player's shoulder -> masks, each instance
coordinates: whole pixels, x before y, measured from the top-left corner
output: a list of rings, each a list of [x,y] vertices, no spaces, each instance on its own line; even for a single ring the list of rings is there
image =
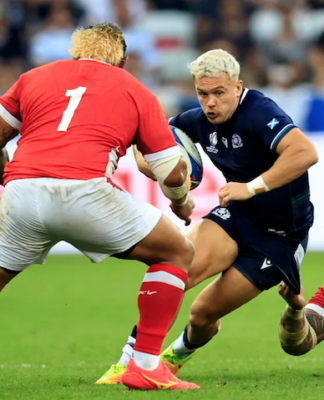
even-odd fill
[[[29,70],[23,74],[21,75],[27,79],[36,77],[40,78],[52,74],[55,70],[56,69],[66,69],[71,68],[73,64],[73,60],[59,60],[61,61],[57,61],[42,65],[43,66],[36,67]]]
[[[198,108],[193,108],[188,110],[181,113],[176,116],[169,119],[169,123],[171,126],[173,121],[174,123],[175,119],[177,119],[190,124],[195,125],[199,124],[200,122],[205,120],[206,118],[201,107],[196,107]]]
[[[181,114],[184,117],[182,118],[186,118],[195,119],[193,120],[199,121],[200,119],[205,117],[205,115],[201,107],[195,107],[197,108],[193,108],[186,111]]]
[[[242,110],[256,116],[260,113],[267,111],[271,111],[271,112],[275,111],[280,114],[281,113],[286,114],[277,104],[277,103],[270,98],[265,96],[262,92],[252,89],[252,90],[245,88],[241,98],[241,102]]]

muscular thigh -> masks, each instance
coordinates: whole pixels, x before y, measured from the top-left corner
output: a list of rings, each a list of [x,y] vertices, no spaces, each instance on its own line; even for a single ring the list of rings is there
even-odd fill
[[[191,268],[190,268],[187,289],[195,286],[201,282],[217,274],[226,270],[231,267],[238,254],[238,248],[237,244],[225,230],[220,225],[209,219],[201,219],[192,229],[189,233],[188,236],[195,246],[195,253]]]

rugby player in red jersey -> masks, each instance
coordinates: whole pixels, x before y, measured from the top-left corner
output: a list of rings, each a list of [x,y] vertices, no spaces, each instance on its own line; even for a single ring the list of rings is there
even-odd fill
[[[187,278],[187,272],[193,258],[194,251],[192,243],[157,209],[133,197],[115,185],[112,180],[118,161],[132,144],[136,144],[148,163],[177,216],[189,223],[194,204],[188,193],[186,164],[182,159],[160,104],[154,95],[124,69],[126,45],[122,32],[115,24],[99,24],[88,28],[79,28],[73,34],[71,52],[74,60],[63,60],[39,67],[21,75],[17,82],[0,99],[0,149],[20,132],[18,147],[11,162],[7,163],[4,174],[5,191],[1,199],[3,220],[0,229],[0,290],[18,273],[32,264],[43,263],[51,247],[61,240],[71,243],[93,262],[99,262],[110,256],[141,261],[150,265],[139,291],[138,302],[140,317],[135,353],[121,382],[132,389],[196,389],[200,386],[178,380],[158,359],[163,340],[180,307]]]

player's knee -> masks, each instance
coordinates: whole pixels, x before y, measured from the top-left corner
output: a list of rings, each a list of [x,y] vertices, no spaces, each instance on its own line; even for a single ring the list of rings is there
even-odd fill
[[[186,291],[193,288],[203,281],[205,278],[205,274],[204,276],[205,271],[204,267],[196,264],[194,260],[190,267],[188,273],[188,280],[186,286]]]
[[[185,236],[181,242],[181,244],[176,247],[176,262],[178,266],[187,272],[189,271],[194,255],[194,247],[193,243],[187,238]]]

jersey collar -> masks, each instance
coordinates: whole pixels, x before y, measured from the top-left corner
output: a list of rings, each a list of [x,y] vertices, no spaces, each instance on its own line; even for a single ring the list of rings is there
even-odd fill
[[[100,63],[111,66],[113,64],[108,63],[98,60],[90,58],[81,58],[79,59],[78,60],[78,61],[82,61],[86,60],[87,61],[91,61]]]
[[[243,102],[249,90],[248,88],[243,88],[243,91],[240,98],[239,104],[240,106]]]

